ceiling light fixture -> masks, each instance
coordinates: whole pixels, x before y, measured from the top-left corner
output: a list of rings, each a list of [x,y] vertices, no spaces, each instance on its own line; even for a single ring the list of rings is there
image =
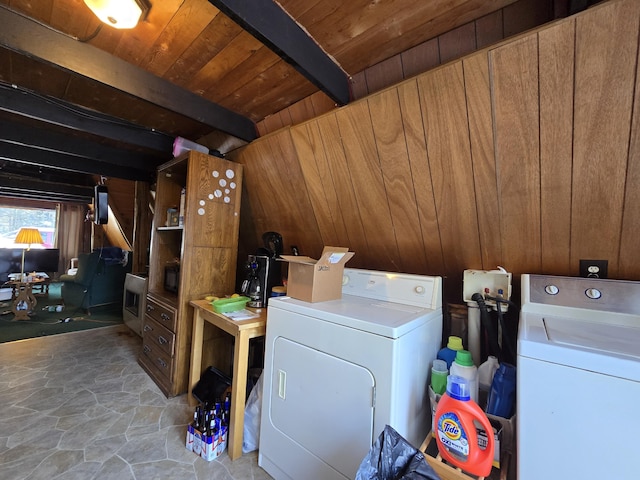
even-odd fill
[[[102,22],[115,28],[122,29],[130,29],[135,27],[139,21],[145,17],[150,7],[146,0],[84,0],[84,2]]]

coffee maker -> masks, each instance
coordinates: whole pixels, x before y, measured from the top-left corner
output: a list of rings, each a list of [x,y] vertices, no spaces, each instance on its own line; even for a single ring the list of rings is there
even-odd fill
[[[249,255],[245,264],[246,276],[241,287],[241,293],[250,298],[247,307],[259,308],[266,307],[273,287],[281,284],[281,263],[276,259],[282,254],[282,239],[281,235],[275,232],[265,232],[262,237],[264,243],[264,247],[259,248],[255,255]]]

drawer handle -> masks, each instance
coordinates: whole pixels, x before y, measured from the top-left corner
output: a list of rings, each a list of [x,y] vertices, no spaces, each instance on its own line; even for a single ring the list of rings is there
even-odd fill
[[[145,354],[149,354],[151,352],[151,348],[146,345],[144,345],[143,350],[143,351]]]
[[[146,307],[147,312],[151,312],[155,310],[155,308],[151,305],[148,304]]]
[[[157,359],[157,360],[161,367],[166,369],[167,368],[167,364],[160,358]]]
[[[158,338],[158,342],[162,345],[170,343],[162,336],[159,336]]]
[[[147,324],[145,324],[144,329],[145,332],[148,332],[153,330],[154,329]]]
[[[162,313],[161,316],[162,320],[167,322],[170,321],[170,316],[165,313]]]

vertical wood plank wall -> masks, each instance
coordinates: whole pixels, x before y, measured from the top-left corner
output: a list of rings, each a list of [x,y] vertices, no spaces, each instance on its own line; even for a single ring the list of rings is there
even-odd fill
[[[640,280],[640,261],[636,252],[640,230],[640,169],[638,35],[640,24],[640,4],[635,0],[612,0],[588,10],[442,66],[315,119],[265,136],[229,155],[245,166],[246,201],[242,211],[240,258],[259,247],[263,231],[281,232],[287,252],[292,244],[316,259],[325,243],[346,246],[357,253],[347,266],[447,276],[449,301],[460,301],[463,269],[494,269],[498,264],[514,274],[514,287],[521,273],[579,274],[579,259],[608,259],[610,277]]]

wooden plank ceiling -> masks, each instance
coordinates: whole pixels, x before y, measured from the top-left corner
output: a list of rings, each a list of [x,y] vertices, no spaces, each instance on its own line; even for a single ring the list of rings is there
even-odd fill
[[[0,15],[21,28],[6,28],[0,42],[0,104],[9,123],[14,116],[30,119],[29,131],[54,127],[85,136],[87,141],[135,156],[138,161],[126,161],[123,178],[143,179],[171,156],[170,144],[177,135],[203,143],[224,153],[253,139],[256,123],[322,90],[332,98],[331,86],[322,83],[297,63],[290,50],[303,42],[286,40],[274,49],[257,31],[246,30],[222,11],[244,3],[231,0],[152,0],[147,17],[132,30],[118,30],[100,23],[82,0],[0,0]],[[411,0],[280,0],[275,6],[282,9],[282,16],[310,37],[311,42],[343,74],[346,81],[363,70],[452,29],[507,6],[517,0],[434,0],[423,2]],[[41,151],[67,152],[71,145],[56,144],[34,145],[0,136],[0,159],[26,164],[49,164],[59,170],[102,174],[109,157],[73,152],[74,166],[49,160]],[[98,125],[90,128],[67,112],[60,118],[52,113],[58,101],[74,108],[73,114],[85,119],[95,113]],[[205,115],[219,108],[227,117],[216,124]],[[252,0],[251,5],[259,12],[254,18],[267,11],[265,0]],[[46,105],[19,108],[6,105],[41,101]],[[135,135],[107,131],[107,121]],[[40,156],[29,156],[28,147],[38,148]],[[117,162],[108,175],[118,176]],[[247,123],[254,130],[245,135]],[[235,121],[243,127],[233,130]],[[15,144],[22,144],[17,154]],[[282,17],[268,16],[275,21]]]

